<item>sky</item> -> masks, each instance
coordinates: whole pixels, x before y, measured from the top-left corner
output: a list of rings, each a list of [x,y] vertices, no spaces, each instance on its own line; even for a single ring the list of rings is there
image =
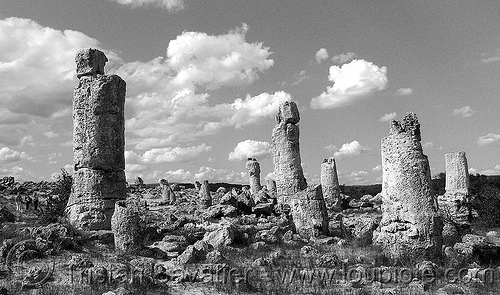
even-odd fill
[[[261,179],[272,178],[271,137],[279,104],[290,99],[298,104],[300,112],[300,147],[302,164],[307,182],[319,182],[321,160],[335,155],[340,184],[366,184],[381,183],[380,141],[389,133],[391,119],[401,120],[407,112],[416,112],[421,125],[423,151],[429,158],[432,175],[445,171],[444,153],[466,151],[470,173],[500,175],[500,2],[496,0],[471,1],[459,0],[335,0],[283,0],[1,0],[0,5],[0,176],[14,175],[18,180],[50,181],[61,168],[72,170],[72,94],[77,83],[74,58],[79,48],[98,48],[107,55],[106,74],[117,74],[126,81],[126,175],[129,183],[139,176],[151,184],[164,177],[172,182],[190,182],[207,179],[211,182],[248,183],[245,160],[253,156],[261,163]]]

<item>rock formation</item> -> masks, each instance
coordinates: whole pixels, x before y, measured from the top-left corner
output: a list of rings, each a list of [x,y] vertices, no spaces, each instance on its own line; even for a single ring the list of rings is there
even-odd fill
[[[119,252],[131,254],[135,254],[143,248],[143,243],[142,245],[143,238],[140,217],[136,206],[125,201],[119,201],[115,203],[115,208],[111,223],[111,228],[114,234],[114,239],[115,249]]]
[[[427,156],[423,154],[421,143],[420,126],[415,113],[408,113],[401,122],[392,120],[390,133],[381,142],[382,165],[383,169],[382,190],[383,201],[382,208],[382,219],[378,228],[374,235],[374,243],[379,244],[383,247],[385,253],[397,260],[421,257],[431,259],[440,255],[442,242],[441,232],[442,228],[442,222],[437,207],[437,201],[431,186],[430,168]]]
[[[340,209],[341,198],[335,159],[334,157],[327,158],[329,159],[324,159],[321,165],[321,184],[325,203],[328,208],[335,208]]]
[[[266,188],[268,193],[271,197],[276,198],[277,189],[276,186],[276,182],[272,179],[266,179]]]
[[[201,188],[201,183],[199,181],[195,181],[194,183],[194,187],[196,191],[199,191]]]
[[[174,204],[176,201],[176,196],[167,179],[160,179],[159,182],[159,186],[161,193],[162,198],[163,200],[169,202],[167,203]]]
[[[246,168],[249,174],[249,178],[250,190],[252,194],[255,194],[262,189],[261,183],[260,180],[260,165],[256,159],[252,158],[248,158],[246,164]]]
[[[305,189],[298,192],[289,199],[289,203],[291,210],[291,216],[297,232],[304,238],[316,237],[321,234],[328,234],[328,216],[325,205],[321,186],[318,184],[312,184]]]
[[[199,191],[199,196],[203,208],[207,208],[211,206],[212,204],[212,198],[211,193],[209,188],[209,184],[208,180],[204,180],[204,181]]]
[[[445,154],[446,176],[446,191],[444,195],[438,197],[438,202],[441,213],[445,222],[445,227],[454,227],[458,226],[457,233],[458,235],[461,230],[467,230],[470,226],[470,222],[469,220],[471,213],[467,204],[469,201],[469,177],[467,161],[465,152],[462,151]],[[456,232],[452,229],[447,229],[443,234],[451,232]],[[454,240],[454,237],[447,237],[448,240]]]
[[[67,213],[71,224],[79,229],[97,230],[102,229],[111,229],[111,219],[115,205],[115,201],[122,200],[126,197],[125,165],[124,152],[125,136],[124,131],[125,127],[124,112],[126,84],[118,75],[104,76],[104,65],[107,60],[103,52],[95,49],[81,49],[76,56],[78,84],[74,89],[73,104],[73,132],[74,170],[72,191],[67,207]]]
[[[299,142],[299,126],[295,124],[299,123],[300,117],[297,106],[294,102],[286,101],[279,106],[279,110],[276,119],[277,124],[274,128],[272,134],[272,151],[273,155],[274,171],[277,189],[278,204],[286,204],[289,198],[297,192],[306,188],[307,184],[301,165]]]

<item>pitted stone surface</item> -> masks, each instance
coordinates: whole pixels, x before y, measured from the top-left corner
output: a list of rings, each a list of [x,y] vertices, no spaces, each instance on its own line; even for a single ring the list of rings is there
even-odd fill
[[[298,192],[290,198],[289,203],[291,210],[291,214],[293,222],[298,233],[305,238],[316,237],[322,234],[328,234],[328,216],[323,197],[321,185],[317,184],[312,184],[305,189]]]
[[[74,89],[73,104],[73,131],[74,173],[71,193],[66,210],[69,221],[75,228],[85,230],[111,229],[111,219],[115,206],[115,201],[125,199],[126,195],[125,163],[124,154],[125,136],[124,132],[125,128],[124,110],[126,90],[126,83],[118,75],[104,76],[104,67],[107,59],[101,51],[94,49],[81,49],[76,56],[78,84]]]
[[[74,91],[73,106],[73,122],[74,128],[73,133],[74,147],[73,145],[75,169],[88,168],[103,170],[119,171],[125,169],[124,147],[125,143],[125,126],[124,113],[126,84],[119,76],[114,75],[110,76],[88,77],[86,76],[82,77]]]
[[[321,165],[321,184],[323,192],[323,196],[325,200],[325,203],[329,209],[330,208],[336,207],[340,208],[341,198],[340,194],[340,190],[337,172],[335,158],[331,157],[327,159],[324,159]]]
[[[208,180],[204,180],[203,184],[202,184],[199,192],[199,196],[203,208],[207,208],[211,206],[212,206],[212,198],[211,193],[209,188],[209,184]]]
[[[420,125],[415,114],[409,112],[401,122],[393,121],[389,135],[382,139],[382,163],[383,171],[382,194],[383,198],[382,211],[382,219],[378,229],[374,234],[374,243],[381,245],[386,253],[396,260],[413,255],[434,258],[440,255],[442,240],[442,221],[437,209],[437,201],[431,186],[431,179],[429,163],[427,157],[423,153],[420,141]]]
[[[114,234],[115,251],[131,254],[137,254],[143,247],[142,242],[143,238],[139,213],[136,207],[124,201],[118,201],[115,205],[114,213],[112,217],[111,228]]]
[[[66,209],[71,223],[77,228],[83,228],[91,230],[104,229],[110,229],[111,219],[113,212],[115,201],[124,199],[126,195],[125,173],[122,171],[116,172],[83,168],[74,172],[72,190]]]
[[[266,179],[266,188],[270,196],[274,198],[276,197],[276,190],[277,190],[276,186],[276,182],[272,179]]]
[[[170,204],[174,204],[176,201],[176,196],[168,181],[165,179],[160,179],[159,182],[159,186],[161,193],[162,199],[165,201],[169,202]]]
[[[77,78],[81,78],[83,76],[97,76],[97,74],[104,75],[104,69],[105,65],[108,60],[104,53],[96,49],[88,48],[79,50],[75,58],[75,61],[77,65],[77,69],[76,70],[77,74]]]
[[[299,118],[297,109],[297,115],[291,116],[297,120],[289,120],[287,116],[284,116],[285,110],[293,110],[297,108],[294,102],[285,102],[280,106],[280,110],[277,116],[277,124],[274,128],[272,134],[272,151],[273,155],[274,171],[277,189],[278,204],[285,204],[291,195],[307,187],[307,183],[302,170],[300,153],[299,138],[299,127],[292,122],[298,122]],[[295,114],[294,110],[288,113]]]
[[[298,109],[298,108],[295,102],[287,101],[286,101],[279,106],[279,110],[277,115],[276,118],[276,122],[278,123],[285,122],[283,123],[288,123],[297,124],[300,120],[300,115]]]
[[[467,161],[465,152],[462,151],[445,154],[446,176],[446,191],[444,195],[438,197],[439,207],[445,221],[453,223],[458,226],[468,228],[470,225],[470,215],[469,207],[465,204],[469,202],[469,177]]]
[[[255,194],[261,190],[262,188],[260,180],[260,165],[256,159],[252,158],[248,158],[247,162],[246,163],[246,168],[249,174],[249,178],[250,190],[252,194]]]

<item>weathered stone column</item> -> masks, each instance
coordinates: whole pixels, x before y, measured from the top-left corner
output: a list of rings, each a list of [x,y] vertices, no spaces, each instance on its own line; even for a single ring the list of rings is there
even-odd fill
[[[272,179],[266,179],[266,187],[268,192],[271,197],[276,198],[277,189],[276,186],[276,182]]]
[[[457,226],[462,230],[467,230],[470,226],[470,210],[467,204],[469,201],[469,179],[468,166],[465,152],[462,151],[445,154],[446,176],[446,191],[444,195],[438,197],[439,206],[445,222],[445,227],[447,230],[443,231],[443,235],[447,235],[447,240],[453,240],[454,237],[448,236],[448,233],[454,233],[455,231],[454,227]]]
[[[111,228],[114,234],[114,239],[115,249],[119,252],[131,254],[135,254],[143,248],[142,239],[143,241],[143,235],[139,213],[136,207],[131,204],[129,204],[125,201],[119,201],[115,203],[115,208],[111,223]]]
[[[73,104],[73,132],[74,170],[72,192],[66,209],[71,224],[79,229],[95,230],[111,228],[111,219],[114,209],[115,201],[126,199],[125,163],[124,154],[125,136],[124,132],[125,126],[124,112],[126,83],[118,75],[104,76],[104,66],[107,60],[103,52],[95,49],[81,49],[76,56],[78,84],[74,89]]]
[[[212,198],[211,193],[209,188],[209,184],[208,180],[204,180],[203,184],[202,184],[199,192],[199,196],[203,208],[207,208],[211,206],[212,206]]]
[[[393,120],[389,135],[382,139],[381,148],[383,173],[382,190],[382,219],[378,228],[374,235],[374,243],[381,245],[386,254],[397,260],[415,258],[421,258],[432,259],[440,255],[442,242],[442,222],[437,207],[437,201],[431,186],[430,168],[427,156],[423,154],[421,143],[420,126],[415,113],[408,113],[403,119],[401,123]]]
[[[328,216],[325,205],[321,186],[318,184],[311,184],[305,189],[298,192],[291,197],[289,201],[292,219],[296,230],[301,236],[305,238],[316,237],[321,234],[328,234]]]
[[[330,157],[329,159],[324,159],[321,165],[321,184],[325,203],[328,208],[335,208],[339,209],[341,200],[339,183],[338,178],[335,159],[334,157]]]
[[[164,179],[160,179],[159,181],[159,185],[161,193],[163,200],[164,200],[171,204],[174,204],[176,200],[176,196],[169,183],[168,180]]]
[[[260,180],[260,165],[256,159],[254,158],[248,158],[246,164],[246,168],[249,174],[249,180],[250,190],[252,194],[255,194],[261,190],[262,188]]]
[[[274,171],[277,189],[278,204],[286,204],[290,196],[307,187],[307,183],[302,171],[299,143],[299,126],[295,125],[300,121],[300,117],[297,106],[294,102],[287,101],[279,106],[279,110],[276,119],[277,124],[274,128],[272,134],[272,151],[273,155]]]

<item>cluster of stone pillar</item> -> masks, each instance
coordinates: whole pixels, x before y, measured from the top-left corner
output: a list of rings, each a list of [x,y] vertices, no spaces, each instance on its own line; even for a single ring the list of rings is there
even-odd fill
[[[420,125],[415,113],[408,113],[401,122],[392,121],[390,133],[382,139],[381,148],[383,173],[382,178],[382,217],[378,230],[374,233],[373,242],[382,246],[386,254],[396,260],[407,259],[411,257],[433,258],[440,255],[442,242],[442,222],[438,211],[436,196],[432,190],[430,168],[427,156],[423,154],[421,143]]]
[[[73,134],[74,168],[72,192],[67,207],[67,214],[71,223],[77,228],[90,230],[105,229],[111,229],[111,219],[116,201],[125,199],[126,195],[125,160],[124,155],[125,136],[124,132],[125,126],[124,112],[126,84],[118,75],[104,75],[104,65],[108,61],[103,52],[95,49],[81,49],[76,56],[78,84],[74,89],[73,104]]]
[[[278,201],[278,205],[287,204],[290,197],[297,192],[306,188],[307,183],[302,171],[299,142],[299,127],[297,124],[300,120],[299,112],[295,102],[287,101],[279,105],[279,110],[276,116],[276,125],[272,132],[272,149],[275,179],[276,183]]]

